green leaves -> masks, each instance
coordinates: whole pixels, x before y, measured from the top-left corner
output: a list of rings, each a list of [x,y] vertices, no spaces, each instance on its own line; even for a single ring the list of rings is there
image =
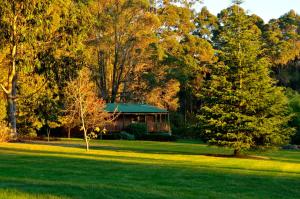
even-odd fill
[[[236,6],[233,6],[221,12],[219,19],[221,24],[217,38],[217,47],[221,50],[220,59],[222,62],[211,67],[211,72],[205,82],[205,86],[201,91],[200,96],[203,101],[200,111],[199,120],[203,126],[205,136],[208,138],[210,143],[212,144],[234,148],[236,152],[257,147],[267,147],[284,143],[288,140],[293,130],[287,127],[287,123],[290,119],[287,113],[287,100],[281,88],[277,87],[274,80],[269,76],[270,72],[268,60],[264,57],[261,32],[253,21],[249,20],[249,18],[242,9]]]

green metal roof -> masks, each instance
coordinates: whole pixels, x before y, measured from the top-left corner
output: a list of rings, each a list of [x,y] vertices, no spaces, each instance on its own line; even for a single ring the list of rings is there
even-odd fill
[[[159,108],[151,105],[146,104],[142,104],[124,103],[107,103],[106,106],[105,110],[108,112],[115,112],[113,111],[124,113],[168,113],[168,111],[164,109]]]

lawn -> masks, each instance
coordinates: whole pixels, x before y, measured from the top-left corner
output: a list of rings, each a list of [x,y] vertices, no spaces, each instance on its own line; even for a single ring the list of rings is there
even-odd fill
[[[250,159],[223,157],[215,157],[214,154],[231,154],[229,149],[210,147],[203,144],[178,142],[173,143],[131,141],[93,141],[90,152],[85,152],[83,142],[78,140],[64,140],[55,142],[15,143],[0,144],[0,198],[10,199],[17,198],[33,199],[38,198],[82,198],[86,199],[99,198],[104,199],[116,198],[121,199],[132,198],[136,199],[159,198],[168,198],[172,199],[179,198],[185,199],[194,198],[236,198],[240,199],[251,198],[300,198],[300,152],[292,151],[281,151],[259,154],[263,159]]]

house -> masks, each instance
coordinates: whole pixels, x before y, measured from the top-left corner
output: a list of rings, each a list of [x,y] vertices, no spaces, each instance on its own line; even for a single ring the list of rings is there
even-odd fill
[[[106,111],[110,113],[118,113],[117,117],[112,124],[106,126],[106,130],[114,132],[123,130],[132,123],[145,123],[147,127],[148,132],[170,132],[169,112],[166,110],[161,108],[146,104],[123,103],[108,103],[106,106]]]

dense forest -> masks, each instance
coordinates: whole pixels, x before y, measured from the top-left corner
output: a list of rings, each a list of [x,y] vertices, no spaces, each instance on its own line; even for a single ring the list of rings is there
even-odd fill
[[[1,129],[9,129],[14,136],[34,136],[44,134],[51,129],[73,127],[66,115],[70,97],[73,93],[69,86],[82,74],[87,76],[88,82],[100,104],[117,102],[128,103],[147,103],[170,110],[173,134],[183,137],[200,138],[214,144],[234,147],[239,154],[240,149],[281,144],[288,142],[300,143],[300,16],[292,10],[277,19],[273,19],[266,23],[257,15],[249,14],[243,9],[240,1],[233,1],[231,6],[223,10],[215,17],[205,6],[200,10],[195,10],[196,0],[30,0],[0,0],[0,122]],[[89,95],[87,99],[92,99],[93,95]],[[94,106],[88,103],[87,107]]]

